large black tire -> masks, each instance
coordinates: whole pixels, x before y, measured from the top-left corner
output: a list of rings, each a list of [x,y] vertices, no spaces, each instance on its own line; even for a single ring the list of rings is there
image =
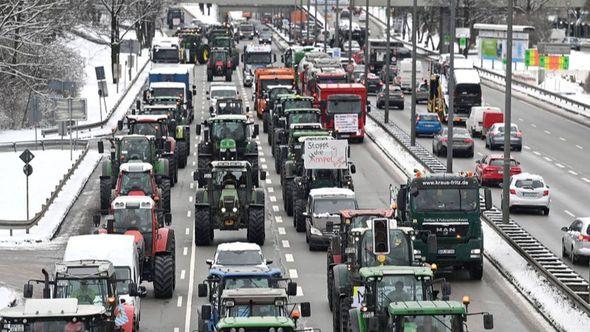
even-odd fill
[[[291,180],[287,180],[285,185],[283,186],[284,190],[283,198],[284,202],[284,207],[286,212],[288,216],[293,216],[293,193],[295,189],[295,183]]]
[[[163,208],[166,212],[171,212],[171,181],[168,179],[162,179],[160,185],[160,186],[162,193],[162,198],[161,196]]]
[[[153,285],[154,289],[154,296],[157,298],[171,298],[173,295],[175,283],[175,264],[174,257],[170,254],[162,254],[154,257]]]
[[[333,331],[338,332],[340,331],[340,315],[339,311],[340,305],[340,300],[338,297],[334,297],[333,300],[332,319],[333,317]],[[338,293],[334,290],[333,289],[333,294],[337,294]]]
[[[100,204],[101,214],[105,215],[108,214],[108,211],[110,207],[111,189],[111,179],[110,177],[100,178]]]
[[[232,80],[232,71],[228,70],[226,70],[225,79],[226,82],[231,82]]]
[[[255,243],[261,246],[264,245],[265,239],[265,227],[264,212],[264,208],[250,207],[248,214],[247,241],[250,242]]]
[[[332,286],[334,281],[333,278],[333,269],[329,267],[327,274],[327,279],[326,277],[327,283],[327,295],[328,299],[329,309],[333,312],[333,286]]]
[[[195,208],[195,244],[198,246],[202,246],[209,245],[212,239],[211,236],[212,227],[211,229],[210,216],[209,209],[205,208]]]
[[[208,61],[209,57],[210,50],[208,45],[200,45],[197,50],[197,60],[199,64],[204,64]]]
[[[481,280],[483,275],[483,261],[481,262],[472,263],[469,267],[469,271],[470,277],[472,280]]]
[[[343,332],[344,331],[350,331],[349,328],[349,322],[350,318],[349,309],[348,301],[340,301],[339,304],[339,309],[337,314],[340,316],[339,322],[342,327]]]
[[[187,143],[183,141],[179,141],[178,143],[177,141],[178,162],[178,167],[183,169],[185,168],[187,164],[188,152],[188,145]]]
[[[213,75],[212,71],[207,71],[207,81],[209,82],[213,81]]]
[[[175,187],[174,186],[177,181],[177,163],[176,156],[173,156],[175,157],[169,159],[169,172],[168,174],[170,182],[171,187]]]
[[[268,133],[269,123],[269,115],[268,110],[267,112],[263,112],[263,133]],[[270,140],[270,135],[268,135],[267,140],[269,144],[271,143]]]
[[[303,199],[294,198],[293,211],[293,215],[295,227],[297,232],[305,232],[306,230],[306,223],[303,214],[305,211],[306,201]]]
[[[277,150],[274,155],[275,160],[274,161],[275,171],[278,173],[276,174],[281,174],[282,164],[282,159],[279,151]]]

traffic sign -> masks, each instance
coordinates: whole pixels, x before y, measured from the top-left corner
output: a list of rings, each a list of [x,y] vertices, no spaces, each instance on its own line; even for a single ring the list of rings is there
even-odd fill
[[[120,47],[120,52],[123,53],[130,53],[139,54],[139,41],[135,39],[123,39],[125,40],[121,40]]]
[[[470,28],[456,28],[456,38],[470,38]]]
[[[49,81],[47,87],[49,90],[58,91],[63,94],[63,93],[68,92],[71,94],[73,94],[75,90],[75,83],[70,81],[66,81],[62,82],[63,81]]]
[[[33,171],[33,167],[29,164],[25,164],[23,167],[23,171],[24,173],[27,177],[31,175]]]
[[[98,82],[98,86],[99,96],[104,97],[108,97],[108,86],[105,80],[102,80]]]
[[[29,149],[25,149],[20,155],[19,158],[26,164],[30,163],[34,158],[35,157]]]
[[[55,121],[83,121],[87,120],[87,107],[86,99],[58,99],[56,104],[55,117]]]
[[[97,66],[96,68],[95,66],[95,70],[96,76],[98,81],[107,79],[105,77],[105,73],[104,66]]]
[[[570,45],[561,43],[538,43],[538,50],[540,54],[551,55],[568,55],[572,52],[571,51]]]

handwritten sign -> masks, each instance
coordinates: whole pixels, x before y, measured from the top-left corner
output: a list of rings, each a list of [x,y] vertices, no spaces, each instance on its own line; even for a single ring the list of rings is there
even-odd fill
[[[306,139],[304,147],[304,167],[307,169],[346,169],[348,165],[347,157],[348,153],[348,144],[347,140],[318,140]]]
[[[334,114],[334,126],[335,130],[339,133],[356,133],[358,130],[358,114]]]

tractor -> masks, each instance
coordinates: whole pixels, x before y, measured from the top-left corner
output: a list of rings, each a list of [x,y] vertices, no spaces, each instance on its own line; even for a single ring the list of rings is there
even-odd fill
[[[148,105],[145,105],[141,111],[141,114],[148,115],[166,115],[168,119],[167,124],[169,133],[174,133],[174,136],[180,155],[190,155],[190,118],[186,109],[178,102],[176,103],[169,104],[161,103],[156,103]],[[187,159],[181,158],[178,166],[182,168],[186,167]],[[158,98],[156,102],[162,102],[163,98]]]
[[[246,115],[219,115],[204,121],[203,125],[196,125],[196,134],[200,136],[203,131],[203,139],[198,145],[198,170],[204,175],[210,162],[217,160],[245,160],[249,162],[253,171],[251,173],[253,186],[257,187],[259,183],[258,178],[258,146],[255,140],[259,133],[259,126],[251,122]],[[249,126],[253,125],[253,129],[250,135]],[[201,178],[199,185],[204,184]]]
[[[157,203],[148,196],[122,196],[116,198],[111,205],[113,213],[112,217],[107,217],[105,227],[98,229],[100,233],[133,235],[138,245],[142,281],[153,282],[154,294],[155,298],[172,298],[175,287],[175,239],[174,230],[168,227],[171,223],[171,214],[157,208]],[[95,215],[93,220],[95,227],[100,227],[100,215]]]
[[[275,169],[278,174],[282,175],[284,167],[287,161],[294,158],[298,160],[301,156],[301,150],[303,138],[308,136],[321,137],[329,137],[332,135],[322,127],[321,123],[317,122],[313,123],[292,123],[286,130],[275,130],[274,143],[273,150],[274,148],[275,165]],[[286,126],[286,119],[279,120],[279,128]],[[283,184],[284,178],[281,178],[281,184]]]
[[[263,246],[265,239],[265,206],[264,189],[256,188],[252,180],[252,172],[259,172],[247,161],[212,161],[206,171],[200,170],[195,171],[194,180],[206,179],[206,183],[197,189],[195,199],[195,242],[198,246],[207,245],[214,239],[214,229],[227,230],[237,230],[247,228],[247,240]],[[260,179],[266,180],[266,172],[260,170]]]
[[[287,144],[287,138],[289,137],[289,133],[292,124],[316,124],[315,126],[321,122],[321,113],[319,109],[309,108],[291,108],[283,111],[277,122],[277,126],[273,126],[274,133],[272,136],[271,148],[278,150],[279,146]],[[274,151],[273,155],[277,155]]]
[[[274,156],[275,137],[275,129],[281,129],[280,124],[281,126],[280,120],[284,115],[285,110],[293,108],[312,108],[314,100],[313,97],[300,96],[291,94],[286,95],[279,95],[273,106],[268,114],[269,115],[268,126],[268,142],[271,147],[271,151]],[[284,125],[283,121],[282,125]]]
[[[250,109],[247,105],[244,109],[242,98],[222,98],[216,99],[216,103],[215,107],[211,106],[209,107],[210,116],[223,115],[244,115],[249,116]]]
[[[269,85],[263,93],[265,101],[265,105],[262,111],[263,127],[263,132],[268,133],[270,125],[270,110],[272,110],[279,99],[280,96],[294,94],[294,90],[293,86],[289,85]]]
[[[189,63],[200,64],[205,64],[209,57],[210,49],[203,39],[203,35],[197,29],[191,28],[187,28],[176,31],[175,35],[179,37],[180,41],[181,50],[182,54],[187,54],[185,61]]]
[[[225,77],[225,81],[230,82],[232,81],[232,75],[234,67],[233,62],[232,64],[231,56],[228,51],[224,49],[217,48],[211,50],[211,55],[207,63],[207,81],[211,82],[215,76],[220,76]]]
[[[217,34],[210,42],[211,48],[216,49],[223,49],[227,51],[231,59],[232,64],[232,68],[234,71],[239,63],[239,53],[238,49],[235,44],[234,40],[228,35]]]
[[[163,179],[169,179],[169,159],[159,157],[156,147],[158,143],[154,136],[134,135],[123,135],[121,136],[114,136],[108,140],[111,142],[110,159],[103,160],[101,166],[102,170],[100,178],[100,196],[101,202],[100,209],[105,212],[109,209],[111,190],[115,188],[121,164],[134,160],[141,161],[151,164],[154,175],[157,183],[160,184]],[[98,145],[98,153],[104,153],[104,142],[99,140]]]

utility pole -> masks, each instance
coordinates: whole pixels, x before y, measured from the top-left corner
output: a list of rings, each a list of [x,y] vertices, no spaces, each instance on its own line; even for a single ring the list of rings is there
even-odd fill
[[[349,22],[348,41],[348,64],[350,67],[352,60],[352,17],[353,13],[352,9],[354,6],[354,0],[350,0],[349,3],[349,11],[350,15]]]
[[[299,14],[300,20],[300,26],[299,37],[302,41],[303,37],[303,12],[304,14],[303,8],[304,10],[303,4],[303,0],[300,0],[300,10]],[[310,15],[306,14],[307,17]]]
[[[326,15],[328,11],[327,0],[324,0],[324,36],[323,40],[324,46],[324,53],[327,53],[327,49],[328,35],[327,26]]]
[[[385,67],[386,65],[385,76],[385,111],[384,122],[387,123],[389,122],[389,99],[390,95],[389,90],[390,82],[389,71],[390,73],[391,52],[390,54],[391,48],[390,42],[391,36],[391,29],[390,25],[391,17],[391,0],[387,0],[386,15],[386,62]],[[365,84],[367,81],[367,77],[365,77]]]
[[[366,0],[365,15],[366,13],[365,26],[365,60],[364,77],[368,77],[368,70],[370,61],[369,56],[369,4],[369,0]]]
[[[455,24],[456,18],[455,19],[456,11],[456,0],[450,0],[450,48],[449,46],[450,52],[448,83],[448,96],[449,103],[448,107],[447,124],[448,131],[447,144],[447,173],[453,173],[453,136],[454,114],[454,90],[455,86],[454,75],[454,49],[456,30]]]
[[[315,0],[314,5],[314,14],[315,18],[313,36],[314,34],[314,45],[317,44],[318,38],[318,32],[320,31],[317,31],[315,22],[318,22],[317,9],[317,0]],[[324,20],[325,22],[325,18],[324,16]]]
[[[335,45],[332,45],[332,47],[340,47],[339,42],[339,0],[336,0],[336,5],[335,12],[336,18],[335,33],[333,38],[335,42]]]
[[[512,77],[512,59],[513,25],[513,0],[507,0],[508,4],[507,13],[507,25],[506,70],[506,83],[505,100],[504,123],[504,155],[502,195],[502,217],[503,223],[509,223],[509,187],[510,165],[510,156],[511,120],[511,99]]]
[[[310,16],[311,11],[310,10],[311,0],[307,0],[307,26],[306,31],[307,29],[307,35],[306,39],[309,40],[310,38]]]
[[[411,107],[411,146],[415,146],[416,140],[416,89],[416,71],[417,49],[417,10],[417,0],[413,0],[412,15],[412,79],[411,86],[412,90]]]

